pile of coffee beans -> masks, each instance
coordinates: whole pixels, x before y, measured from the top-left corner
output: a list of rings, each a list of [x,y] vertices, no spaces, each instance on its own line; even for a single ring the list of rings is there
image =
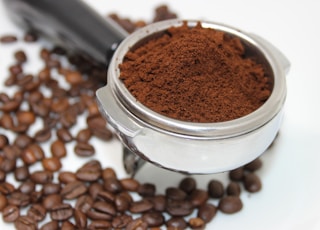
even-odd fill
[[[229,183],[225,187],[221,181],[214,179],[209,181],[206,188],[199,188],[194,177],[186,176],[174,187],[168,187],[163,194],[158,192],[156,183],[140,183],[136,178],[119,178],[112,167],[102,167],[101,162],[92,158],[97,150],[91,141],[94,137],[106,141],[115,140],[112,131],[108,129],[107,123],[100,113],[95,98],[95,90],[105,84],[98,79],[105,78],[105,70],[80,56],[69,56],[67,51],[59,47],[41,49],[39,55],[44,67],[35,74],[25,72],[24,68],[28,61],[28,54],[23,50],[19,49],[12,54],[15,61],[8,69],[8,77],[3,81],[10,94],[5,90],[0,93],[0,210],[4,222],[13,224],[16,229],[30,230],[37,229],[47,230],[64,229],[126,229],[130,230],[147,229],[183,229],[187,228],[202,229],[220,212],[228,214],[239,212],[243,206],[240,196],[243,189],[250,193],[258,192],[261,188],[261,181],[255,172],[263,166],[261,160],[257,159],[246,165],[229,172]],[[69,154],[73,154],[82,159],[89,159],[75,171],[62,171],[63,160]],[[112,17],[131,32],[147,23],[140,21],[136,23],[113,14]],[[176,17],[165,5],[156,9],[155,21]],[[17,36],[9,34],[0,37],[0,45],[11,44],[20,40]],[[37,35],[27,31],[20,42],[31,43],[39,41]],[[75,135],[70,131],[79,124],[82,118],[86,123]],[[73,151],[68,150],[71,142],[75,145]],[[58,81],[53,73],[62,78]],[[10,176],[15,181],[9,181]],[[47,150],[44,145],[50,146]]]

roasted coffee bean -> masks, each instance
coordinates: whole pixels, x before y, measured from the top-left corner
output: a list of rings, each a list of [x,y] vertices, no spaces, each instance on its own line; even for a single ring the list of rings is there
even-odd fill
[[[200,230],[201,229],[205,229],[205,223],[201,218],[197,217],[192,217],[194,218],[190,218],[188,222],[188,226],[189,225],[191,229],[196,229]]]
[[[143,200],[136,201],[131,204],[130,208],[130,212],[133,213],[141,213],[151,210],[153,207],[154,206],[152,202],[146,199],[141,199]]]
[[[229,214],[235,213],[241,210],[243,206],[242,202],[240,198],[236,196],[226,196],[222,198],[221,198],[218,205],[218,208],[221,212]]]
[[[91,160],[78,169],[76,173],[76,176],[79,180],[91,182],[98,180],[101,176],[101,170],[102,170],[100,162],[96,160]]]
[[[46,210],[41,204],[34,204],[28,209],[27,214],[27,216],[30,217],[37,222],[39,222],[43,220],[44,220],[47,211]]]
[[[215,198],[221,198],[224,194],[224,189],[223,185],[220,181],[216,180],[210,180],[208,184],[208,192],[210,197]]]
[[[56,113],[60,113],[66,111],[70,104],[69,105],[69,101],[68,98],[59,98],[57,99],[56,99],[52,102],[51,106],[51,110]]]
[[[42,205],[44,206],[46,210],[51,210],[55,205],[63,203],[62,202],[62,196],[59,194],[50,194],[52,195],[48,195],[44,197],[42,201]]]
[[[103,140],[110,140],[112,137],[112,133],[106,126],[106,121],[100,114],[97,115],[88,117],[87,119],[87,123],[89,128],[93,135]]]
[[[0,183],[5,181],[6,179],[6,173],[2,170],[0,170]]]
[[[92,197],[88,195],[84,195],[80,196],[77,200],[75,205],[75,209],[77,209],[84,213],[88,213],[86,212],[88,211],[92,208],[94,201]]]
[[[30,217],[28,216],[20,216],[15,220],[14,225],[16,229],[17,230],[36,230],[38,229],[37,224],[37,222]]]
[[[187,196],[187,194],[182,190],[181,189],[172,187],[168,187],[165,192],[167,199],[176,200],[184,200]]]
[[[60,119],[60,123],[61,123],[63,127],[67,128],[71,129],[70,128],[76,124],[77,120],[77,111],[75,111],[75,107],[69,107],[69,109],[61,113]]]
[[[48,171],[55,172],[59,170],[62,166],[60,159],[57,157],[48,157],[50,158],[46,158],[42,159],[42,165],[44,169]]]
[[[207,191],[200,189],[195,189],[189,196],[189,198],[188,198],[194,207],[198,207],[205,203],[209,198],[209,195]]]
[[[82,195],[87,192],[87,188],[85,184],[82,182],[78,181],[74,181],[67,184],[62,188],[61,193],[62,197],[65,199],[69,200],[74,199]]]
[[[15,76],[16,76],[23,73],[23,69],[21,65],[19,64],[14,64],[16,65],[11,65],[9,68],[10,73]]]
[[[153,211],[151,212],[143,213],[141,217],[142,220],[147,223],[149,227],[159,227],[164,223],[165,219],[161,212]]]
[[[12,193],[13,191],[14,193],[15,187],[10,183],[6,182],[2,182],[1,184],[0,182],[0,194],[2,194],[7,195]]]
[[[65,220],[70,219],[68,218],[72,217],[74,211],[71,205],[66,203],[61,203],[53,206],[50,211],[50,216],[52,220],[62,221]]]
[[[118,193],[122,191],[122,187],[120,181],[118,179],[114,178],[109,178],[104,180],[103,186],[105,190],[113,193]]]
[[[146,198],[152,202],[154,207],[152,208],[156,211],[164,212],[166,208],[166,204],[167,200],[165,195],[156,195],[152,197],[148,197]]]
[[[72,182],[77,181],[77,178],[75,173],[74,172],[64,171],[65,172],[60,172],[58,178],[59,182],[63,184],[67,184]]]
[[[3,209],[2,213],[3,221],[6,222],[14,222],[20,215],[20,211],[18,207],[14,205],[9,205],[11,204],[8,205]]]
[[[108,201],[113,201],[115,196],[113,193],[106,191],[103,189],[103,185],[101,183],[97,182],[94,182],[90,184],[89,189],[89,193],[94,200],[99,199],[103,200]],[[98,197],[98,195],[100,192],[107,193],[106,195],[102,194],[102,195]],[[110,195],[113,199],[111,200],[109,198]]]
[[[244,186],[246,190],[252,193],[260,191],[262,187],[262,184],[260,179],[256,174],[252,173],[247,173],[249,174],[245,174],[243,181]]]
[[[43,122],[45,127],[48,128],[46,127],[52,128],[54,123],[52,121],[56,121],[56,119],[54,120],[48,116],[50,112],[50,110],[49,106],[48,106],[41,101],[42,102],[36,103],[31,103],[30,105],[32,109],[32,110],[36,115],[41,117],[42,119],[43,117]],[[49,134],[51,135],[51,132],[49,133],[50,130],[44,130],[47,131],[46,135],[40,136],[38,132],[37,135],[37,139],[44,138],[42,139],[48,138]],[[52,123],[49,123],[50,120]]]
[[[75,225],[69,221],[67,220],[68,221],[63,221],[61,225],[61,228],[58,229],[65,230],[77,230]]]
[[[84,78],[83,78],[81,73],[77,71],[67,71],[64,75],[67,82],[71,84],[72,85],[76,85],[83,82],[84,80]]]
[[[2,150],[9,144],[9,140],[8,137],[2,134],[0,134],[0,150]]]
[[[44,184],[42,188],[42,192],[44,196],[45,195],[55,194],[59,193],[61,189],[61,185],[57,183],[46,183],[48,184]]]
[[[24,38],[23,38],[25,42],[30,42],[30,43],[34,42],[38,40],[38,36],[35,32],[31,31],[29,31],[25,33]]]
[[[73,137],[69,131],[70,130],[68,130],[64,128],[61,128],[57,130],[57,137],[62,141],[66,143],[71,142],[73,139]]]
[[[78,142],[75,146],[74,151],[78,156],[83,157],[89,157],[95,154],[95,149],[92,144],[82,142]]]
[[[113,135],[111,131],[106,127],[100,127],[95,129],[91,127],[91,129],[92,135],[104,141],[108,141],[112,139]]]
[[[79,131],[78,132],[76,136],[77,143],[78,142],[82,142],[87,143],[90,139],[92,135],[91,131],[89,130],[91,129],[85,128],[87,129],[83,129]]]
[[[16,115],[17,117],[17,122],[18,120],[19,124],[23,124],[30,125],[34,123],[36,117],[34,113],[29,111],[18,111]]]
[[[103,181],[104,180],[106,180],[108,178],[117,178],[116,172],[115,172],[113,168],[108,167],[108,168],[103,169],[102,174]]]
[[[110,222],[105,220],[95,220],[91,221],[91,222],[88,227],[88,230],[106,229],[107,230],[112,228],[112,226]],[[143,230],[145,229],[140,229]]]
[[[14,126],[14,122],[12,116],[8,113],[3,113],[1,118],[0,116],[0,126],[5,129],[11,130]],[[0,109],[1,111],[1,107]]]
[[[137,191],[140,185],[140,184],[136,179],[132,178],[125,178],[120,180],[121,185],[124,190],[135,192]]]
[[[31,195],[31,203],[38,203],[42,202],[42,197],[43,199],[42,195],[42,191],[41,190],[39,191],[35,191],[31,192],[30,197]]]
[[[15,35],[11,35],[7,34],[9,35],[2,35],[0,38],[0,42],[3,43],[12,43],[17,41],[18,40],[16,36]]]
[[[114,202],[115,206],[117,211],[123,213],[121,212],[125,212],[129,209],[131,201],[130,203],[130,200],[125,196],[120,194],[116,196]]]
[[[194,178],[190,177],[185,177],[187,178],[182,179],[179,184],[179,188],[188,194],[190,194],[195,188],[196,190],[196,182]]]
[[[87,217],[84,213],[77,209],[74,212],[74,216],[76,227],[80,229],[86,229],[87,225]]]
[[[8,113],[16,111],[20,106],[21,102],[17,100],[11,100],[7,102],[0,107],[0,110],[5,113]],[[12,126],[11,122],[14,123],[12,122],[14,121],[9,121],[8,117],[5,117],[3,121],[2,122],[2,126],[5,128],[13,128],[13,125]],[[5,122],[9,122],[9,124],[6,125]]]
[[[96,210],[97,211],[104,213],[106,213],[112,216],[115,216],[117,212],[115,206],[114,207],[113,203],[101,201],[97,201],[93,204],[92,208]]]
[[[25,63],[27,61],[27,57],[26,53],[22,50],[16,50],[18,51],[14,52],[14,57],[16,61],[20,64]]]
[[[182,230],[186,229],[188,225],[186,221],[183,217],[171,217],[170,219],[166,221],[166,225],[168,230]]]
[[[61,64],[59,60],[50,58],[50,59],[45,60],[46,66],[48,66],[50,68],[60,68],[61,66]]]
[[[117,216],[113,218],[112,223],[111,223],[113,228],[116,229],[125,229],[129,222],[131,222],[133,220],[132,216],[128,216],[130,215],[122,214],[124,215]]]
[[[14,145],[15,145],[21,149],[23,149],[30,145],[33,141],[33,140],[29,135],[25,134],[21,134],[19,135],[15,138]]]
[[[175,216],[186,216],[192,213],[193,209],[193,206],[191,202],[187,200],[168,200],[167,202],[167,206],[166,210],[170,215]]]
[[[126,226],[126,230],[147,230],[148,228],[148,224],[140,218],[136,218],[138,219],[135,219],[128,223],[127,228]]]
[[[246,170],[248,170],[252,172],[257,170],[261,168],[262,166],[262,160],[260,158],[256,158],[256,159],[245,165],[244,168]]]
[[[50,221],[41,226],[40,230],[59,230],[59,222],[54,220],[52,221]],[[60,229],[64,229],[66,228],[62,228]]]
[[[0,170],[1,170],[7,173],[12,172],[15,170],[16,166],[16,161],[17,160],[13,159],[4,158],[0,165]]]
[[[198,210],[197,216],[202,219],[205,223],[209,223],[215,216],[217,212],[217,207],[212,204],[208,203],[204,203],[206,204],[201,205]]]
[[[139,186],[138,191],[137,191],[140,196],[146,197],[150,197],[155,195],[156,190],[156,186],[154,184],[148,183],[144,183]]]
[[[16,145],[15,144],[13,145],[9,145],[5,147],[4,147],[3,151],[4,155],[7,159],[14,160],[21,157],[22,150]]]
[[[27,148],[22,151],[21,156],[22,159],[25,164],[29,165],[34,164],[34,163],[43,159],[45,155],[44,156],[44,152],[41,146],[37,144],[30,144]]]
[[[239,184],[237,182],[231,181],[228,185],[226,189],[226,191],[227,195],[232,196],[239,196],[241,192],[241,188]]]
[[[22,183],[21,183],[18,188],[19,191],[25,194],[31,194],[34,190],[35,192],[35,187],[36,187],[34,182],[30,181],[26,181]]]
[[[101,212],[94,209],[89,209],[91,210],[88,210],[86,214],[88,218],[90,218],[92,220],[106,220],[111,221],[113,218],[113,216],[107,213]]]
[[[0,195],[0,212],[2,212],[5,207],[6,207],[8,202],[7,203],[7,199],[5,195],[1,194]]]
[[[51,137],[52,136],[51,131],[49,128],[45,127],[46,128],[43,128],[37,131],[34,135],[34,140],[38,143],[40,143],[48,141]]]
[[[38,77],[40,80],[41,81],[45,82],[50,80],[51,78],[51,72],[49,68],[47,67],[46,67],[42,69],[38,72]]]
[[[238,167],[240,168],[237,168],[233,170],[232,169],[229,173],[229,178],[233,181],[241,181],[243,179],[244,175],[244,168],[242,167]]]
[[[32,174],[31,172],[30,179],[37,184],[44,184],[52,182],[53,178],[53,173],[48,171],[34,171]]]
[[[14,205],[20,207],[24,207],[30,204],[31,200],[31,199],[30,195],[17,191],[13,192],[12,192],[8,198],[8,203],[12,205]]]

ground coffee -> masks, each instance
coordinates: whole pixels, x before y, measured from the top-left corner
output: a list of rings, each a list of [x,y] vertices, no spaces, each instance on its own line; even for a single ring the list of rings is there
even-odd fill
[[[245,49],[240,40],[223,32],[208,28],[203,28],[200,24],[190,29],[185,23],[183,26],[170,28],[160,37],[155,38],[127,53],[120,67],[120,78],[136,99],[149,108],[163,115],[176,119],[193,122],[220,122],[235,119],[247,115],[261,106],[267,99],[271,93],[272,83],[266,75],[262,66],[251,59],[245,57]]]

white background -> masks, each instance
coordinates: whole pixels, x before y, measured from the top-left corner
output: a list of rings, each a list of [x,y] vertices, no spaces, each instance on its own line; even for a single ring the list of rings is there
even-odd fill
[[[149,21],[153,18],[153,9],[164,2],[183,19],[201,19],[220,22],[234,26],[248,32],[256,33],[272,43],[282,51],[291,62],[291,68],[287,78],[288,95],[285,110],[285,115],[280,134],[273,147],[263,155],[264,167],[259,171],[263,184],[262,192],[255,194],[242,193],[244,208],[240,213],[233,215],[219,213],[206,229],[221,229],[226,230],[233,229],[260,230],[279,229],[283,230],[320,229],[320,153],[319,149],[320,135],[320,92],[319,88],[320,84],[319,68],[320,64],[320,2],[315,0],[294,1],[290,0],[267,1],[243,0],[205,1],[179,0],[168,2],[153,0],[119,0],[115,1],[99,0],[86,0],[95,10],[104,15],[115,12],[122,16],[136,20],[141,19]],[[105,166],[115,167],[120,178],[125,176],[121,161],[121,145],[116,141],[109,143],[104,143],[97,141],[95,146],[98,150],[97,156]],[[163,192],[164,187],[175,185],[182,176],[147,165],[136,177],[142,182],[157,182],[159,192]],[[26,46],[21,42],[16,45],[0,45],[0,89],[4,90],[3,82],[7,74],[6,67],[13,62],[12,51]],[[0,34],[9,33],[21,34],[21,30],[11,23],[8,18],[1,2],[0,7]],[[26,49],[31,54],[29,68],[31,72],[40,67],[34,50],[38,49],[37,45],[29,45]],[[225,179],[226,174],[219,175],[196,176],[199,187],[206,188],[207,181],[212,178]],[[64,160],[64,169],[71,170],[81,165],[85,161],[70,157]],[[0,217],[0,229],[13,229],[12,225],[4,224]]]

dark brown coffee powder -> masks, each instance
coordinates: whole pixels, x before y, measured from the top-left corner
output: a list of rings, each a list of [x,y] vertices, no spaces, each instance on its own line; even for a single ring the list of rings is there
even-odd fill
[[[204,28],[199,24],[191,29],[185,24],[179,27],[169,28],[161,37],[152,39],[139,47],[127,53],[120,67],[120,78],[135,98],[149,108],[163,115],[180,120],[194,122],[220,122],[235,119],[246,115],[257,109],[265,102],[271,93],[272,81],[266,75],[262,66],[251,59],[245,57],[245,49],[239,38],[232,37],[224,32],[208,28]]]

